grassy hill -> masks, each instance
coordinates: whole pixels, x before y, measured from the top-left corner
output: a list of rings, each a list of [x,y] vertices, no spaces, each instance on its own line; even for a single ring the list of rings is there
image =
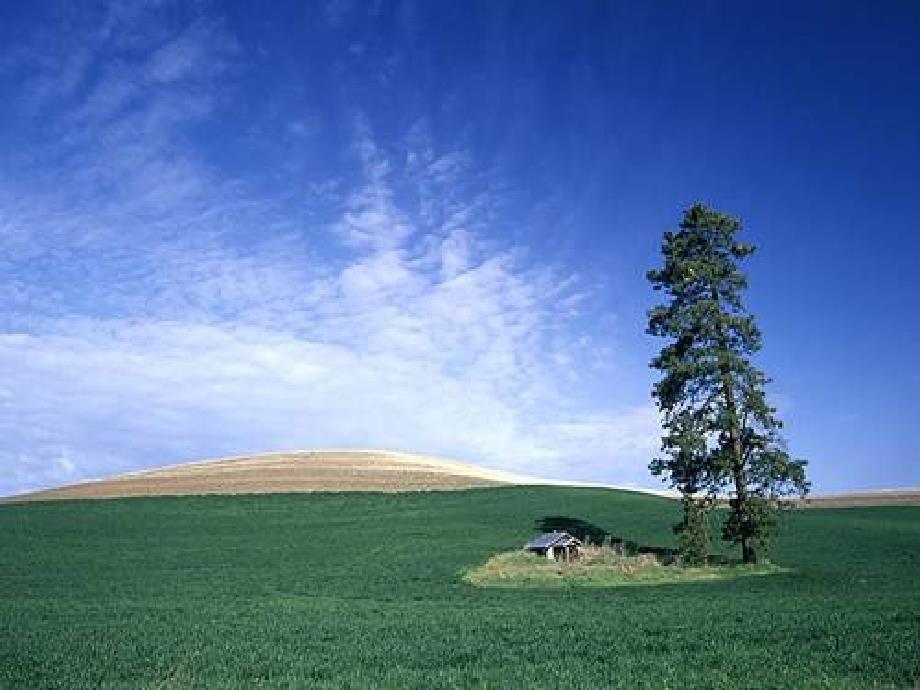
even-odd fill
[[[917,687],[920,675],[920,507],[854,508],[799,512],[791,515],[774,557],[792,572],[756,578],[622,589],[482,590],[461,583],[463,569],[524,542],[539,519],[562,515],[590,522],[622,537],[650,545],[671,545],[670,528],[680,508],[671,500],[627,492],[553,487],[512,487],[437,493],[345,493],[147,498],[0,505],[0,687],[134,688],[175,687],[757,687]]]

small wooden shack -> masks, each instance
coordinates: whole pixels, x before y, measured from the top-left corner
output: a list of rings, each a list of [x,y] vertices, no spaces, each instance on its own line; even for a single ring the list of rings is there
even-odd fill
[[[578,550],[582,542],[568,533],[561,530],[561,532],[555,532],[543,533],[525,545],[524,549],[550,559],[563,560],[569,560],[578,556]]]

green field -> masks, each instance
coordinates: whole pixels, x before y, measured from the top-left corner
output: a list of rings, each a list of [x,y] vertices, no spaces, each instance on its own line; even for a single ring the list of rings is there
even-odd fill
[[[0,505],[0,687],[122,688],[215,687],[772,687],[917,687],[920,680],[920,507],[807,510],[789,515],[773,558],[791,571],[775,575],[689,584],[615,588],[492,589],[467,586],[460,579],[465,569],[532,537],[534,521],[549,515],[583,519],[640,544],[668,546],[679,507],[666,499],[604,490],[549,488],[503,488],[427,494],[331,494],[140,499]]]

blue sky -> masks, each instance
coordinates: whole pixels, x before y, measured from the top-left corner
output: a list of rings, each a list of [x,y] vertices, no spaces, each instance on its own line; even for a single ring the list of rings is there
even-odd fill
[[[736,3],[331,2],[325,3],[5,3],[0,18],[0,494],[190,459],[302,447],[379,447],[434,453],[533,474],[656,487],[646,468],[659,443],[648,361],[659,345],[644,335],[645,313],[654,300],[643,273],[657,262],[660,240],[690,202],[699,199],[740,216],[759,251],[749,263],[751,306],[765,334],[762,357],[793,453],[807,458],[817,491],[920,485],[920,446],[912,427],[918,412],[920,205],[920,14],[915,3],[777,3],[740,9]]]

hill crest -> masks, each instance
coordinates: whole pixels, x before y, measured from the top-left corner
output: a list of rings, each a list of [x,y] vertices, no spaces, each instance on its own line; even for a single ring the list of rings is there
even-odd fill
[[[532,485],[605,488],[623,490],[674,498],[676,492],[531,476],[428,455],[377,449],[307,449],[207,459],[129,472],[3,498],[0,502],[12,502],[63,499],[94,499],[154,496],[275,493],[445,491],[484,487]],[[920,505],[920,489],[893,489],[810,496],[798,505],[818,508],[881,505]]]
[[[135,471],[11,497],[12,501],[88,498],[114,498],[142,496],[273,493],[293,493],[323,491],[441,491],[493,486],[528,485],[600,486],[596,484],[555,480],[525,475],[427,455],[372,449],[330,449],[289,451],[203,460]],[[666,492],[642,491],[646,493],[666,495]],[[640,491],[627,487],[608,487]]]

